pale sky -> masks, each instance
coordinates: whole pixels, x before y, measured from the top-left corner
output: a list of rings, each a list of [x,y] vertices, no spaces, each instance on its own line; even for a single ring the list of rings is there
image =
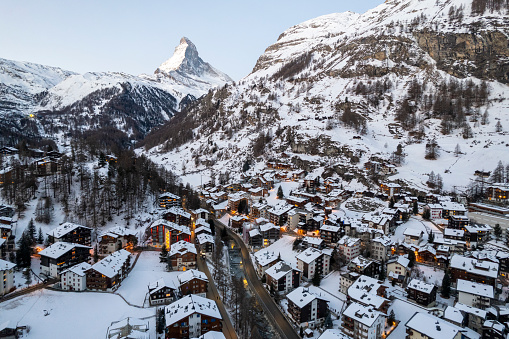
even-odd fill
[[[151,74],[163,62],[171,57],[182,36],[186,36],[195,44],[202,59],[237,80],[249,74],[259,57],[267,47],[276,41],[279,35],[289,27],[321,15],[349,11],[362,13],[381,4],[384,0],[335,1],[331,0],[299,0],[213,1],[207,0],[187,1],[159,0],[134,1],[129,0],[119,1],[91,0],[82,1],[24,0],[3,0],[0,4],[0,58],[39,63],[81,73],[92,71],[118,71],[136,75],[143,73]]]

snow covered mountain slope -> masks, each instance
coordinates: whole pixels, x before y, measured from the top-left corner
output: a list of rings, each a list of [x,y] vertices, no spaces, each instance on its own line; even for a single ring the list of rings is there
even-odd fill
[[[467,186],[474,170],[492,170],[507,151],[505,130],[509,128],[508,103],[508,9],[505,1],[500,6],[481,0],[388,0],[364,14],[346,13],[326,15],[295,26],[282,33],[276,43],[268,47],[256,64],[252,73],[235,85],[219,89],[205,97],[165,126],[146,137],[143,145],[153,159],[183,173],[240,172],[245,160],[280,159],[282,153],[288,154],[295,165],[325,174],[354,175],[367,186],[374,188],[380,178],[372,178],[362,171],[363,164],[371,159],[394,162],[396,147],[401,144],[405,159],[398,162],[399,173],[391,178],[425,190],[428,172],[442,173],[446,190]],[[440,155],[434,160],[426,159],[434,137],[439,147]]]
[[[229,77],[201,60],[195,46],[187,39],[183,38],[181,45],[177,48],[173,57],[163,65],[170,63],[173,68],[163,67],[156,74],[135,76],[123,73],[106,72],[78,74],[51,67],[0,59],[0,113],[18,113],[27,117],[34,114],[38,119],[29,122],[32,126],[37,125],[38,128],[32,128],[30,134],[42,134],[53,135],[61,132],[82,131],[104,127],[113,127],[123,131],[132,138],[140,139],[154,127],[162,124],[185,106],[211,89],[231,81]],[[7,121],[11,124],[20,124],[15,121]]]

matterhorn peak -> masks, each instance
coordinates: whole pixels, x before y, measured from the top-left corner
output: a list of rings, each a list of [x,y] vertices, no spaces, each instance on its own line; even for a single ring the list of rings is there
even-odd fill
[[[204,62],[198,57],[198,52],[195,45],[186,37],[182,37],[179,45],[175,49],[172,57],[160,65],[156,72],[156,73],[161,72],[166,73],[179,70],[182,67],[189,63],[196,63],[199,61]]]

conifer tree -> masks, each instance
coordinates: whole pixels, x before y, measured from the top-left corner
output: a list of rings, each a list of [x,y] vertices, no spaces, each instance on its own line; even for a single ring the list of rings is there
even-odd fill
[[[43,235],[41,227],[40,229],[39,227],[37,239],[37,243],[42,244],[43,244],[44,240],[44,236]]]
[[[283,199],[284,197],[284,195],[283,190],[281,184],[278,189],[277,195],[278,199]]]
[[[30,219],[30,220],[27,227],[28,236],[29,236],[32,242],[35,242],[36,238],[36,230],[33,219]]]
[[[442,297],[448,299],[450,296],[451,279],[450,278],[449,272],[447,269],[446,271],[443,278],[442,283],[441,293]]]
[[[98,249],[98,245],[96,244],[94,248],[94,252],[93,257],[94,263],[97,263],[99,260]]]
[[[315,271],[315,272],[312,279],[312,284],[315,286],[320,286],[321,279],[322,279],[320,275],[319,276],[318,271]]]
[[[500,239],[502,235],[502,229],[500,225],[500,224],[496,223],[498,224],[495,224],[494,230],[494,234],[496,238],[497,241],[500,240]]]
[[[18,249],[16,253],[16,262],[18,266],[18,267],[23,268],[30,267],[31,265],[32,242],[32,241],[30,237],[27,233],[28,232],[23,232],[22,236],[18,242]]]
[[[408,265],[411,269],[414,265],[416,260],[415,253],[412,251],[411,250],[408,254],[409,263]]]
[[[395,315],[394,310],[391,310],[391,311],[388,318],[387,323],[388,321],[388,325],[392,326],[394,324],[395,320]]]
[[[417,215],[418,213],[418,205],[417,201],[414,201],[413,204],[413,209],[412,211],[414,215]]]
[[[161,249],[160,258],[160,262],[166,262],[167,260],[167,258],[168,252],[165,244],[164,243]]]
[[[428,243],[432,244],[434,241],[434,235],[433,231],[430,231],[428,238]]]

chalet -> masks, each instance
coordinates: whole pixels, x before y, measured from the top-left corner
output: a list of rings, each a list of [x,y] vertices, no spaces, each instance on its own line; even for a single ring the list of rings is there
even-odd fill
[[[0,238],[8,240],[12,235],[12,225],[10,224],[5,224],[1,222],[1,219],[6,217],[0,217]]]
[[[352,271],[368,276],[372,277],[377,276],[380,272],[381,263],[375,260],[363,257],[362,255],[358,255],[349,262],[348,268]]]
[[[469,218],[465,216],[459,215],[451,215],[448,220],[448,228],[451,229],[460,230],[462,229],[469,224]]]
[[[2,296],[10,292],[15,289],[14,269],[16,265],[16,264],[0,259],[0,276],[2,279],[2,284],[0,284],[0,296]]]
[[[196,236],[196,242],[197,250],[202,254],[209,255],[209,257],[212,253],[214,249],[214,238],[211,234],[201,233]]]
[[[318,323],[324,320],[328,312],[328,301],[312,293],[307,289],[303,287],[298,287],[287,295],[289,316],[299,327],[301,323],[312,322]]]
[[[209,219],[210,215],[209,211],[205,209],[201,208],[196,210],[191,211],[191,214],[192,218],[195,222],[200,219],[207,220]]]
[[[151,238],[151,245],[155,247],[159,248],[165,245],[167,249],[171,248],[171,245],[179,241],[191,241],[191,231],[188,227],[179,225],[173,222],[170,222],[164,219],[160,219],[153,222],[147,229],[147,233]]]
[[[370,247],[371,257],[374,259],[382,261],[386,261],[391,254],[392,248],[394,244],[391,238],[386,236],[383,236],[372,239],[370,243]]]
[[[316,237],[315,237],[306,236],[302,238],[302,246],[303,248],[307,248],[312,247],[317,249],[321,249],[325,248],[323,239]]]
[[[465,257],[457,254],[452,256],[449,264],[451,273],[452,281],[455,282],[459,279],[461,279],[494,286],[496,282],[498,275],[499,264],[488,261],[481,261],[477,259]]]
[[[209,299],[195,295],[188,295],[165,307],[166,338],[196,338],[210,331],[222,332],[222,326],[221,322],[222,318],[216,303],[214,300]]]
[[[389,300],[385,298],[385,292],[388,287],[384,285],[382,281],[363,275],[362,275],[347,289],[347,300],[356,302],[365,306],[370,306],[377,310],[386,314],[389,306]]]
[[[499,274],[503,277],[507,277],[509,274],[509,253],[505,251],[497,251],[497,252],[496,256],[499,261]],[[0,247],[1,249],[1,244]]]
[[[387,235],[391,229],[392,225],[391,221],[393,217],[388,215],[384,214],[377,216],[367,214],[362,217],[362,222],[368,224],[368,227],[377,229],[382,230],[385,235]]]
[[[48,234],[48,241],[51,243],[60,242],[64,242],[80,244],[87,246],[91,246],[91,233],[92,229],[88,227],[73,223],[66,222],[46,234]]]
[[[171,264],[173,270],[181,270],[185,271],[188,269],[196,267],[197,257],[197,252],[196,247],[192,244],[186,241],[178,241],[172,245],[170,250],[168,253],[168,259]]]
[[[426,307],[431,307],[435,305],[437,288],[435,285],[426,283],[420,280],[412,279],[407,286],[406,290],[408,299],[412,300],[417,303]]]
[[[164,304],[167,305],[179,299],[180,293],[178,288],[172,280],[166,280],[162,278],[158,280],[149,284],[148,286],[149,302],[151,306],[155,306]]]
[[[40,266],[40,270],[41,274],[47,276],[58,277],[61,272],[67,268],[88,260],[89,260],[91,247],[83,245],[63,242],[57,242],[38,253],[41,257]]]
[[[257,177],[255,180],[254,185],[257,187],[261,187],[267,190],[270,190],[274,188],[274,180],[273,176],[269,173],[266,173],[262,175]]]
[[[187,212],[183,209],[182,208],[173,206],[166,210],[163,217],[165,220],[181,225],[190,227],[191,225],[191,214]]]
[[[242,215],[235,215],[230,218],[231,222],[231,227],[235,229],[241,229],[243,225],[245,222],[249,222],[249,217]]]
[[[179,287],[181,292],[183,296],[191,294],[198,295],[202,297],[206,297],[208,286],[208,279],[205,273],[194,269],[190,269],[185,272],[178,275]]]
[[[361,241],[359,238],[355,238],[345,235],[337,242],[337,248],[340,253],[344,255],[347,260],[351,260],[359,255],[360,255],[361,249]]]
[[[49,158],[50,157],[47,157],[36,160],[35,162],[36,170],[37,175],[43,176],[55,173],[60,169],[59,163],[54,160]]]
[[[376,310],[369,306],[367,306],[354,302],[349,305],[342,314],[342,331],[347,335],[353,338],[377,339],[382,338],[382,334],[384,333],[386,321],[386,315]]]
[[[405,237],[405,242],[409,244],[413,244],[418,245],[422,239],[423,233],[425,233],[421,230],[410,228],[406,228],[403,234]]]
[[[494,290],[493,286],[465,280],[459,278],[457,281],[458,302],[466,305],[478,308],[483,310],[489,308],[491,301],[494,297]]]
[[[12,183],[13,182],[12,180],[14,169],[11,167],[6,167],[8,168],[0,169],[0,185],[3,185],[10,182]]]
[[[298,270],[291,267],[291,265],[283,261],[279,261],[273,266],[266,270],[267,284],[271,291],[283,292],[285,294],[296,288],[300,286],[302,272]]]
[[[463,334],[464,330],[460,327],[426,312],[417,312],[405,323],[406,329],[406,338],[409,339],[435,338],[446,339],[459,339],[464,338]]]
[[[291,196],[289,196],[286,200],[287,203],[294,206],[298,208],[303,208],[309,201],[309,199],[301,197]]]
[[[401,185],[394,183],[383,183],[385,184],[381,184],[381,191],[389,197],[397,196],[400,194],[401,190]]]
[[[195,224],[195,234],[197,235],[201,233],[212,234],[212,230],[210,224],[203,219],[198,219]]]
[[[436,261],[436,257],[437,253],[435,248],[430,244],[427,244],[427,245],[420,247],[416,255],[416,261],[430,264],[434,264]]]
[[[340,279],[340,292],[341,292],[346,295],[348,292],[349,287],[360,277],[360,274],[359,274],[355,272],[351,272],[347,271],[349,272],[342,273]]]
[[[252,229],[248,231],[248,242],[250,247],[253,248],[258,248],[263,246],[263,238],[261,234],[260,233],[259,229]]]
[[[178,196],[169,192],[165,192],[165,193],[160,194],[158,198],[159,207],[161,208],[168,209],[172,207],[180,207],[181,205],[181,198]]]
[[[265,224],[259,226],[260,233],[263,239],[263,246],[268,246],[268,245],[273,243],[278,240],[281,236],[281,231],[280,227],[275,225],[272,223],[265,223]]]
[[[491,201],[500,202],[508,202],[509,200],[509,184],[498,184],[494,185],[491,185],[487,187],[486,194],[486,198]]]
[[[120,226],[116,226],[108,230],[100,236],[99,247],[99,251],[104,254],[110,254],[121,249],[127,249],[132,250],[138,241],[136,232],[132,230]]]
[[[288,212],[294,207],[285,203],[283,204],[279,204],[268,210],[269,221],[275,225],[278,226],[282,226],[286,225],[288,218]]]
[[[484,243],[490,239],[490,235],[493,230],[489,225],[481,224],[472,224],[468,225],[465,225],[463,229],[464,229],[465,233],[465,239],[467,244],[476,243]]]
[[[14,155],[19,153],[19,150],[17,148],[6,146],[4,146],[0,148],[0,154],[4,155]]]
[[[445,239],[449,239],[463,241],[465,238],[465,232],[463,229],[459,229],[445,228],[444,231],[444,237]]]
[[[270,252],[266,250],[262,250],[264,251],[259,251],[254,254],[255,260],[255,264],[257,272],[260,277],[262,277],[265,275],[265,271],[274,265],[279,261],[281,260],[279,253],[277,255],[273,252]]]
[[[400,255],[393,259],[390,259],[387,263],[387,274],[390,280],[395,280],[400,283],[404,282],[407,276],[409,276],[410,271],[409,264],[409,259],[405,256]]]
[[[314,248],[308,248],[296,256],[297,262],[297,268],[303,272],[303,277],[308,279],[312,279],[315,273],[321,276],[327,275],[330,270],[330,260],[332,253],[332,251],[328,249],[319,250]]]
[[[126,278],[131,264],[131,253],[123,249],[115,252],[91,266],[90,268],[86,270],[86,283],[87,289],[104,291],[111,290],[113,291],[119,288],[121,282]]]
[[[290,210],[288,213],[288,225],[291,230],[295,230],[297,228],[302,229],[306,229],[308,228],[304,225],[307,225],[308,220],[312,219],[314,214],[310,211],[302,209],[298,209],[297,208]]]
[[[130,339],[134,338],[141,339],[149,339],[150,337],[149,331],[150,329],[148,320],[129,317],[119,321],[112,322],[108,328],[106,338],[109,339]]]
[[[254,187],[256,188],[251,188],[246,192],[250,194],[252,200],[253,199],[258,197],[260,198],[265,196],[268,195],[268,191],[266,188],[260,187]]]
[[[442,219],[443,217],[443,210],[442,205],[438,204],[428,204],[423,208],[429,210],[430,214],[430,219],[433,220]]]
[[[15,208],[11,206],[4,205],[0,205],[0,217],[5,217],[10,218],[14,217],[15,213]]]
[[[258,219],[256,218],[264,217],[264,218],[268,217],[268,211],[270,207],[266,204],[260,203],[255,203],[250,206],[250,219],[253,220]]]
[[[464,314],[464,324],[469,328],[480,334],[484,333],[483,332],[483,325],[487,318],[487,311],[483,310],[457,302],[454,307],[459,310]]]
[[[83,262],[76,265],[66,270],[61,273],[60,280],[61,289],[65,290],[76,291],[82,291],[86,290],[86,272],[91,266],[88,262]]]
[[[247,206],[248,202],[248,195],[244,192],[237,192],[228,195],[228,208],[230,211],[235,213],[238,212],[239,206],[242,200]]]
[[[482,338],[497,339],[506,339],[507,337],[507,333],[508,331],[506,326],[502,323],[496,320],[487,320],[483,323],[482,334]]]
[[[442,218],[447,219],[448,219],[452,216],[465,216],[467,211],[466,210],[465,206],[456,202],[444,201],[441,204],[443,210],[442,214]]]
[[[320,238],[329,246],[335,246],[341,237],[342,231],[340,226],[330,225],[324,225],[320,227]]]
[[[449,263],[450,254],[451,252],[451,248],[450,246],[442,245],[438,245],[436,249],[436,254],[435,258],[438,265],[442,265],[447,267]]]

